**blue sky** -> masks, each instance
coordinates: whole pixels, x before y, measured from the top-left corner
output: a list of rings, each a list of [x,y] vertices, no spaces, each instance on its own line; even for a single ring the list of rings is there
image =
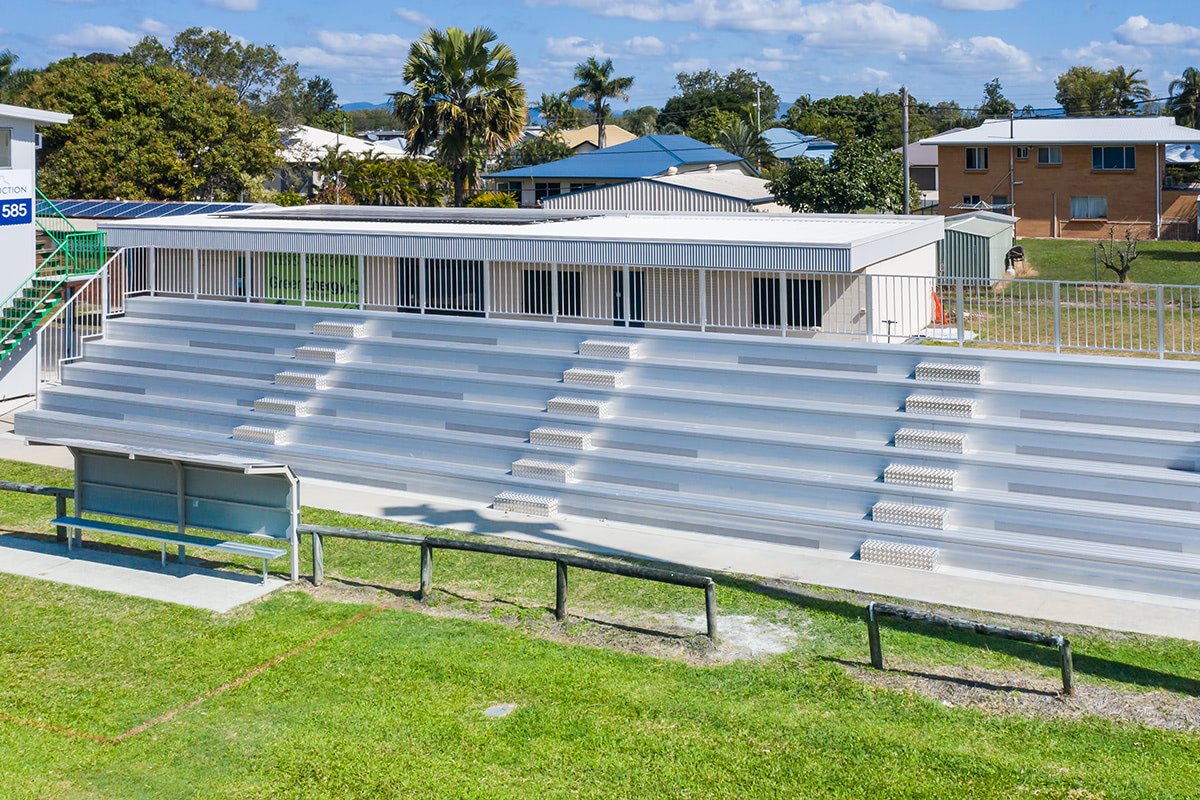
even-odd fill
[[[723,71],[740,66],[760,72],[788,103],[803,93],[818,96],[908,85],[919,99],[955,99],[966,105],[977,103],[983,82],[998,75],[1013,102],[1041,107],[1053,105],[1055,75],[1075,62],[1106,68],[1118,63],[1142,68],[1157,97],[1185,66],[1200,65],[1200,15],[1185,16],[1189,3],[1048,0],[598,0],[284,0],[3,0],[0,46],[15,50],[27,65],[38,66],[73,52],[120,51],[148,32],[164,37],[191,25],[220,28],[257,43],[273,43],[307,72],[331,77],[342,101],[382,101],[387,91],[400,88],[398,75],[409,42],[428,26],[491,26],[516,50],[530,94],[568,87],[572,65],[592,54],[612,57],[621,73],[636,76],[630,105],[660,104],[671,94],[675,72],[712,67]]]

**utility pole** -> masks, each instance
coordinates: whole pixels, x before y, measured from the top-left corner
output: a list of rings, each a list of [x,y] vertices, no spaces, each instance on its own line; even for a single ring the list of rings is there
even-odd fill
[[[761,118],[761,87],[756,84],[756,125],[758,133],[762,133]]]
[[[909,97],[907,87],[902,85],[900,89],[902,108],[902,119],[901,123],[902,133],[903,191],[903,213],[907,214],[911,212],[910,183],[909,138]]]

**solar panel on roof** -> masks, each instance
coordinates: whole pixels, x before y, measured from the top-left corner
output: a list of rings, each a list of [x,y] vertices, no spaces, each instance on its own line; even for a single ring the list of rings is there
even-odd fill
[[[242,211],[264,207],[260,204],[219,202],[193,201],[186,202],[172,201],[73,200],[52,200],[53,206],[49,202],[39,201],[38,215],[52,215],[56,206],[65,217],[100,219],[146,219],[165,216],[184,216],[232,211]]]

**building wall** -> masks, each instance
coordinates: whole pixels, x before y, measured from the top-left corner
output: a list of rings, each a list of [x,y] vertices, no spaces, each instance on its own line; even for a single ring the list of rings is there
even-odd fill
[[[36,226],[32,217],[23,224],[0,226],[0,298],[6,298],[23,285],[35,268],[35,244]],[[0,116],[0,129],[11,129],[11,168],[0,168],[0,176],[9,178],[6,184],[36,184],[36,168],[35,126],[29,121]],[[32,394],[36,386],[36,360],[29,337],[24,347],[0,361],[0,399]],[[36,192],[30,198],[36,206]]]
[[[1136,169],[1127,171],[1093,170],[1091,145],[1062,146],[1062,165],[1038,165],[1036,146],[1030,146],[1028,159],[1013,159],[1013,188],[1009,178],[1010,146],[992,146],[988,148],[989,169],[966,171],[966,146],[943,146],[939,148],[940,213],[951,216],[965,196],[977,195],[986,203],[997,195],[1008,196],[1015,205],[1012,209],[1000,211],[1019,217],[1016,235],[1036,237],[1095,238],[1107,235],[1110,226],[1116,226],[1118,236],[1131,227],[1142,235],[1152,235],[1156,216],[1156,197],[1165,165],[1161,149],[1151,145],[1135,145]],[[1071,196],[1105,196],[1108,203],[1107,220],[1075,220],[1070,218]],[[1159,163],[1157,177],[1155,167],[1156,150]]]
[[[937,244],[933,243],[870,265],[863,270],[864,275],[871,276],[869,303],[865,298],[862,306],[869,314],[868,325],[870,334],[878,341],[888,341],[889,332],[893,341],[920,334],[932,321],[938,259]],[[889,327],[887,320],[894,322]]]

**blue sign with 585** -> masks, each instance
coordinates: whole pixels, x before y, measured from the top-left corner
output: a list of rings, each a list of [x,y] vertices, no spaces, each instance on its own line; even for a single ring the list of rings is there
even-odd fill
[[[32,199],[0,200],[0,226],[18,225],[32,223]]]

